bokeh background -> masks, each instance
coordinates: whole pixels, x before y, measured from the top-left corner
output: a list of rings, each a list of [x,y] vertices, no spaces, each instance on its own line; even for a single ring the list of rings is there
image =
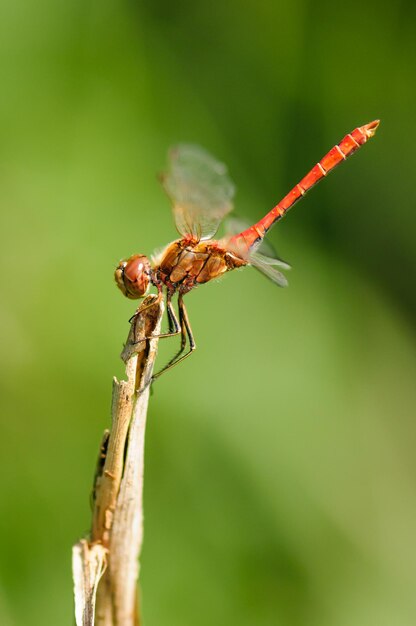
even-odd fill
[[[115,290],[112,274],[117,260],[136,251],[148,254],[176,237],[169,207],[155,176],[163,167],[167,147],[178,140],[202,144],[227,163],[238,188],[237,213],[254,220],[276,203],[330,147],[356,126],[381,117],[378,136],[305,198],[270,235],[280,254],[292,264],[289,289],[280,290],[251,268],[190,293],[188,306],[199,349],[193,357],[161,379],[155,387],[149,414],[145,491],[145,541],[141,575],[146,626],[231,624],[265,626],[410,626],[416,623],[415,325],[416,290],[415,121],[415,4],[411,2],[248,1],[202,2],[155,0],[0,0],[0,107],[1,301],[0,306],[1,374],[0,623],[5,626],[73,624],[70,546],[89,529],[89,493],[101,434],[109,422],[112,375],[124,375],[119,356],[134,306]],[[161,366],[173,354],[174,344],[160,350]]]

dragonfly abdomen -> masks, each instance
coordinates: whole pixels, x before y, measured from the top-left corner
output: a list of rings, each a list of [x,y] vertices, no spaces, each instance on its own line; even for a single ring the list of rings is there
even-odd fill
[[[333,147],[283,199],[258,222],[249,228],[233,237],[230,241],[231,247],[244,247],[248,249],[260,241],[271,227],[285,215],[287,211],[315,185],[338,165],[345,160],[375,135],[380,120],[376,120],[370,123],[355,129],[343,138],[341,142]]]

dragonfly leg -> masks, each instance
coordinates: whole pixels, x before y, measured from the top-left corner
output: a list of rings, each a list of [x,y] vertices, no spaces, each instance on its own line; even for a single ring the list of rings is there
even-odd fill
[[[165,372],[184,360],[186,358],[196,349],[196,347],[186,308],[183,302],[183,295],[179,293],[178,302],[180,323],[181,325],[181,347],[177,354],[171,359],[167,365],[163,367],[160,371],[153,375],[152,380],[154,380],[161,376]],[[189,350],[184,354],[182,354],[186,346],[186,341],[187,337],[189,341]]]
[[[166,307],[168,316],[169,332],[151,336],[141,339],[133,344],[137,344],[149,339],[158,339],[176,336],[181,333],[181,328],[171,301],[172,294],[168,293],[166,299]]]
[[[181,329],[181,342],[179,350],[163,369],[164,372],[169,366],[170,368],[182,353],[186,347],[187,335],[186,329],[183,317],[182,311],[183,310],[179,309],[179,318]],[[154,376],[158,377],[161,372],[160,372]]]
[[[186,342],[186,336],[184,337],[184,328],[182,320],[182,313],[180,307],[179,310],[180,323],[178,320],[171,301],[172,294],[168,292],[166,299],[166,306],[169,322],[169,330],[170,332],[157,335],[153,335],[143,338],[132,345],[140,343],[145,340],[158,339],[176,336],[181,333],[181,349],[179,353],[183,352]],[[152,381],[168,368],[164,368],[154,376],[150,376],[148,379],[140,389],[142,394],[152,383]]]

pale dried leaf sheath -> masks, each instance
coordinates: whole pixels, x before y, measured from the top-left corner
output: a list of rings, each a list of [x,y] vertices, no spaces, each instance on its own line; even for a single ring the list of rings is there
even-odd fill
[[[95,620],[95,610],[96,596],[98,584],[106,567],[106,549],[102,546],[98,544],[90,546],[87,541],[83,539],[73,547],[72,565],[73,571],[76,625],[79,626],[94,626]]]

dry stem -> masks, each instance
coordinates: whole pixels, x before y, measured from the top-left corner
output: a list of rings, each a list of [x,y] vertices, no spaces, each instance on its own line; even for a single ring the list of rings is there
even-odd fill
[[[140,622],[140,613],[137,600],[138,560],[142,543],[143,531],[142,527],[143,515],[142,505],[145,425],[150,388],[149,384],[156,356],[158,340],[140,341],[143,337],[159,334],[164,303],[156,296],[149,296],[141,305],[132,323],[126,345],[121,356],[126,364],[127,381],[113,380],[112,415],[111,431],[105,431],[101,447],[93,493],[94,498],[91,537],[76,544],[73,550],[73,570],[77,626],[138,626]]]

